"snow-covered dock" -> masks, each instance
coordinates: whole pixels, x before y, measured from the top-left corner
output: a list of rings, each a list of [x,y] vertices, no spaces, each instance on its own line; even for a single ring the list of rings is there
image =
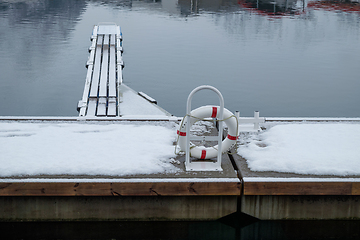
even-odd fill
[[[241,136],[237,153],[234,157],[238,168],[241,169],[243,186],[241,208],[243,212],[261,219],[359,219],[360,213],[358,202],[360,198],[360,151],[359,147],[360,141],[360,118],[347,119],[333,118],[271,118],[262,125],[263,131],[259,134],[246,134]]]
[[[237,211],[237,199],[240,194],[241,182],[233,168],[228,155],[223,155],[223,172],[204,172],[194,173],[185,171],[185,156],[175,154],[176,130],[176,123],[172,121],[134,121],[81,121],[80,120],[67,121],[53,120],[32,121],[24,120],[0,121],[0,156],[0,207],[9,211],[0,212],[0,220],[55,220],[64,219],[68,220],[101,219],[216,219]],[[63,197],[73,197],[64,201]],[[19,211],[25,206],[27,210]],[[24,203],[23,199],[30,200]],[[52,202],[56,198],[56,203]]]
[[[85,86],[82,100],[79,101],[78,108],[80,116],[118,116],[118,86],[122,81],[122,70],[123,66],[122,55],[122,39],[120,27],[114,24],[95,25],[91,36],[92,42],[91,46],[89,49],[90,55],[86,65],[88,69],[87,73]]]
[[[4,117],[0,124],[0,205],[8,212],[2,212],[1,219],[15,220],[98,219],[215,219],[237,211],[237,202],[241,202],[241,212],[263,219],[310,219],[359,218],[360,214],[358,206],[360,191],[359,149],[355,146],[358,142],[360,121],[343,122],[345,121],[308,123],[276,122],[266,122],[260,125],[264,130],[259,133],[243,133],[240,138],[237,152],[230,155],[223,155],[222,172],[186,172],[185,167],[185,155],[175,155],[176,129],[177,122],[109,121],[49,120],[8,120]],[[193,128],[194,134],[201,134],[208,131],[209,125]],[[101,209],[106,202],[106,209],[95,214],[95,208]],[[25,211],[11,211],[11,209],[23,209],[24,203],[27,207]],[[60,199],[64,197],[75,197],[66,200],[66,204]],[[18,197],[23,197],[31,201],[24,202]],[[45,213],[39,205],[50,210]],[[109,199],[116,196],[127,197],[123,198]],[[103,201],[99,201],[98,197],[107,198]],[[57,204],[53,203],[53,198],[58,199]],[[337,140],[332,143],[330,136]],[[83,204],[93,200],[93,204]],[[267,159],[275,153],[279,154]]]
[[[122,57],[123,48],[122,43],[122,35],[120,27],[112,23],[103,23],[94,26],[91,38],[90,54],[86,64],[87,72],[82,99],[78,103],[79,116],[88,118],[95,117],[117,117],[145,115],[149,115],[162,117],[171,116],[171,114],[156,105],[156,101],[142,92],[138,93],[126,86],[123,82],[123,76],[122,72],[124,65]]]

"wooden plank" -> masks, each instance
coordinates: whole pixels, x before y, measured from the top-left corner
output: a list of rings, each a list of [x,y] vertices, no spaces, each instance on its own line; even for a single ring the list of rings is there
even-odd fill
[[[87,63],[88,72],[90,68],[92,74],[93,69],[93,65],[95,60],[96,44],[97,40],[95,39],[93,39],[92,42],[92,44],[89,50],[90,50],[90,53]],[[87,74],[87,78],[88,80],[88,76]],[[88,81],[85,82],[88,83]],[[88,97],[88,92],[87,95]],[[90,65],[92,66],[89,66]]]
[[[353,182],[352,185],[352,195],[360,195],[360,182]]]
[[[97,109],[96,116],[106,116],[106,105],[107,101],[106,97],[99,97],[98,105]]]
[[[119,85],[122,84],[123,80],[122,67],[122,65],[118,64],[117,67],[117,82]]]
[[[240,196],[241,182],[115,182],[111,183],[97,182],[72,183],[56,182],[51,183],[47,182],[44,183],[34,182],[21,183],[18,182],[14,183],[0,183],[0,196],[212,196],[223,196],[227,195],[236,196]]]
[[[91,50],[95,50],[96,49],[97,39],[96,41],[97,37],[96,36],[94,37],[92,36],[91,42],[91,46],[89,48],[90,52]]]
[[[88,66],[88,67],[85,84],[84,88],[83,95],[81,102],[81,106],[79,106],[80,108],[79,112],[79,116],[85,116],[87,107],[88,97],[90,89],[91,82],[93,70],[93,66],[92,64]]]
[[[116,97],[116,65],[115,58],[116,60],[115,51],[115,46],[110,46],[110,50],[109,73],[109,80],[108,91],[109,89],[108,96],[111,97]]]
[[[72,196],[85,195],[89,196],[106,195],[110,195],[109,190],[109,183],[59,183],[34,183],[31,182],[27,183],[0,183],[0,196]]]
[[[110,37],[110,45],[115,45],[116,41],[115,36],[115,34],[111,34]]]
[[[144,183],[137,183],[117,184],[113,184],[112,189],[114,192],[118,193],[123,196],[183,196],[206,195],[212,195],[216,196],[223,195],[233,195],[240,196],[241,182],[146,182]]]
[[[352,182],[244,182],[244,195],[352,195]]]
[[[87,100],[89,93],[89,91],[91,83],[93,71],[93,66],[92,64],[88,66],[88,68],[86,78],[84,90],[83,95],[83,100]]]
[[[104,34],[104,40],[103,45],[106,46],[104,45],[109,46],[110,35],[108,34]]]
[[[91,39],[95,39],[97,37],[98,27],[96,24],[93,29]]]
[[[97,97],[98,95],[98,88],[100,72],[101,62],[102,48],[103,36],[98,36],[97,43],[98,43],[96,49],[95,56],[95,60],[93,74],[90,92],[89,95],[89,97]],[[99,44],[100,42],[101,44],[101,45]]]
[[[109,24],[105,23],[106,24],[99,24],[98,33],[99,34],[116,34],[117,32],[117,25],[115,24],[111,24],[113,23]]]
[[[123,61],[121,53],[122,52],[118,50],[117,53],[117,64],[123,65]]]
[[[109,97],[108,100],[108,109],[107,116],[114,116],[118,115],[116,113],[116,98],[112,97]]]
[[[95,54],[96,48],[94,47],[95,48],[91,48],[90,54],[88,60],[86,64],[87,66],[91,64],[94,64],[95,58]],[[94,38],[93,42],[97,41],[95,39]]]
[[[120,52],[120,56],[123,51],[123,48],[121,42],[121,41],[119,38],[115,41],[117,41],[116,48],[116,50]]]
[[[92,37],[92,44],[90,48],[89,47],[90,53],[87,63],[86,62],[87,68],[87,72],[85,84],[83,94],[82,100],[78,103],[79,116],[85,116],[87,108],[88,99],[90,91],[94,66],[96,47],[97,42],[97,38],[96,37]],[[97,27],[94,27],[93,32],[97,32]]]
[[[122,37],[120,26],[117,26],[116,29],[116,37],[119,39],[123,38]]]
[[[95,116],[96,112],[97,104],[97,98],[89,98],[88,106],[87,109],[86,116]]]
[[[109,44],[109,35],[104,35],[104,39],[103,46],[102,56],[101,73],[99,85],[99,97],[106,97],[107,95],[108,74],[108,70]]]

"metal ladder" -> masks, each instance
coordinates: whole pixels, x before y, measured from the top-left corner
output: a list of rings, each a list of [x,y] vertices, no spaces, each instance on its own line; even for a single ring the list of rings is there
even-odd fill
[[[189,95],[187,100],[186,115],[186,159],[185,163],[186,171],[222,171],[221,165],[222,151],[221,152],[222,145],[223,129],[223,125],[221,120],[223,120],[224,104],[224,100],[222,95],[219,90],[214,87],[207,85],[203,85],[194,89]],[[219,117],[220,120],[218,125],[219,129],[218,130],[219,134],[216,138],[218,142],[218,153],[216,162],[211,161],[191,161],[190,156],[190,140],[199,140],[199,137],[194,136],[190,136],[190,122],[191,102],[194,95],[196,92],[206,89],[211,90],[217,94],[220,102]],[[214,136],[203,136],[200,140],[214,140]]]

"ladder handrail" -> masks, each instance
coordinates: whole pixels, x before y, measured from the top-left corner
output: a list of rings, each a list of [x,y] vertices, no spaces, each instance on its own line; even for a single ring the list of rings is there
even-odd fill
[[[220,102],[219,117],[220,120],[223,120],[224,104],[224,100],[222,95],[219,90],[212,86],[208,85],[202,85],[192,90],[192,91],[189,95],[187,100],[186,115],[186,161],[185,163],[188,167],[190,164],[190,122],[191,102],[193,97],[195,93],[201,90],[207,89],[211,90],[217,94]],[[221,167],[222,145],[223,129],[222,125],[222,121],[219,121],[218,149],[217,164],[220,169]]]

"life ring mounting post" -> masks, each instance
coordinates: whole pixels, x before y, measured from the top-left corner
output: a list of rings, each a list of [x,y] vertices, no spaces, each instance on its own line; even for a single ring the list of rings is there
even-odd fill
[[[216,118],[223,119],[224,107],[224,100],[222,95],[219,90],[212,86],[207,85],[203,85],[194,89],[189,95],[187,100],[186,113],[186,151],[185,149],[186,154],[186,158],[185,165],[186,171],[221,171],[223,170],[221,166],[222,151],[217,151],[217,157],[216,161],[191,161],[190,156],[190,144],[191,136],[190,138],[191,116],[191,102],[194,94],[201,90],[205,90],[206,89],[211,90],[217,94],[219,99],[220,105],[219,109],[216,107],[214,107],[210,117]],[[217,137],[218,145],[217,144],[218,149],[222,149],[223,126],[222,121],[219,121],[219,133]],[[200,159],[206,159],[206,151],[201,149]]]

